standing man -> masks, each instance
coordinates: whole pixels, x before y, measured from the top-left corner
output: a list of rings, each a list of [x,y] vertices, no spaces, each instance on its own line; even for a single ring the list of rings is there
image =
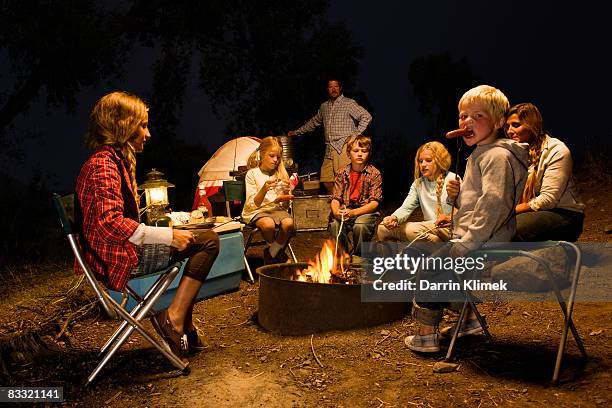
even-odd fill
[[[323,123],[324,127],[326,149],[323,163],[320,172],[320,180],[325,186],[330,195],[333,190],[335,175],[346,167],[351,162],[345,152],[345,144],[355,136],[362,134],[372,120],[371,116],[368,111],[359,105],[352,99],[342,96],[342,87],[339,80],[330,79],[327,88],[329,99],[322,103],[317,113],[306,124],[294,131],[289,131],[287,136],[298,136],[312,131]]]

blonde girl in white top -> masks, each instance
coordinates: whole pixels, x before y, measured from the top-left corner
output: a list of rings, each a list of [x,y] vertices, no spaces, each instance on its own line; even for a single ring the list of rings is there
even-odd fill
[[[293,218],[287,211],[288,203],[293,197],[290,193],[289,177],[282,160],[282,146],[274,136],[263,138],[258,149],[251,154],[247,163],[249,170],[245,176],[246,198],[242,213],[244,221],[259,228],[268,245],[264,250],[264,263],[286,262],[288,258],[284,249],[295,232]]]

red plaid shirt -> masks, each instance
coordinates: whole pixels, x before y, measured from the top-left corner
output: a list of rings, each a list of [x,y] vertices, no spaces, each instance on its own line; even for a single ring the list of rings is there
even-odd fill
[[[350,198],[350,179],[351,165],[349,164],[341,171],[336,175],[334,187],[332,195],[332,199],[336,199],[340,204],[348,207],[355,208],[365,205],[372,201],[382,202],[383,197],[382,190],[382,174],[372,165],[367,163],[360,175],[361,183],[358,199],[353,202]]]
[[[132,268],[138,264],[137,247],[128,240],[139,226],[138,211],[126,165],[121,156],[110,147],[104,146],[89,157],[82,167],[76,183],[76,192],[82,213],[82,230],[80,236],[80,241],[87,262],[95,273],[110,289],[123,291],[130,277]],[[75,262],[75,272],[79,274],[84,273]]]

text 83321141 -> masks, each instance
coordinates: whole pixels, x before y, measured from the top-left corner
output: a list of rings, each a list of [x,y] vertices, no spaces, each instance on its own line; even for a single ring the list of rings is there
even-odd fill
[[[0,387],[0,402],[63,402],[63,387]]]

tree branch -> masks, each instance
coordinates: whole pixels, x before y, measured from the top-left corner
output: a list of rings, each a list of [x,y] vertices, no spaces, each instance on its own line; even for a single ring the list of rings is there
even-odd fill
[[[4,132],[5,128],[22,112],[26,110],[29,105],[38,94],[42,85],[42,80],[39,74],[33,73],[26,81],[14,94],[10,96],[5,104],[0,110],[0,134]]]

